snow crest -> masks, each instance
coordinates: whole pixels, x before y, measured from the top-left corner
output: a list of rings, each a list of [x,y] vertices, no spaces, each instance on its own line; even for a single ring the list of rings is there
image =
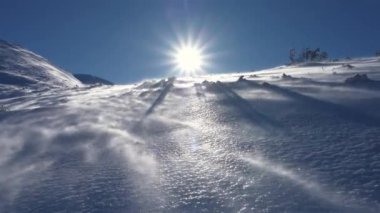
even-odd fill
[[[0,84],[2,88],[7,88],[11,87],[21,89],[30,89],[55,88],[69,88],[83,85],[71,74],[52,65],[49,61],[38,55],[17,45],[14,45],[4,41],[0,41]]]

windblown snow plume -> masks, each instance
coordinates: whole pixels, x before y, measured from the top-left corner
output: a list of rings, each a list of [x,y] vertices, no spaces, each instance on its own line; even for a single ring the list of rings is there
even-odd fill
[[[69,88],[83,85],[73,75],[52,65],[49,61],[38,55],[19,46],[0,40],[0,89],[12,89],[16,93],[22,93],[29,89],[34,90],[39,90],[49,88]]]

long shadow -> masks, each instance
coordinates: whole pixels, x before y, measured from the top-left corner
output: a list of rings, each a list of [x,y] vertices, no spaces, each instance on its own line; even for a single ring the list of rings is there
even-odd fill
[[[169,78],[165,83],[163,89],[157,98],[152,104],[149,108],[145,113],[145,117],[151,114],[158,105],[163,101],[170,90],[173,86],[174,78]]]
[[[339,86],[343,87],[346,86],[346,85],[340,82],[322,82],[313,80],[309,78],[299,77],[289,77],[282,80],[287,80],[300,82],[305,83],[311,85],[309,84],[320,86],[335,87],[339,87]]]
[[[302,102],[310,106],[310,107],[319,109],[333,113],[343,119],[352,121],[357,123],[361,123],[370,126],[376,126],[376,127],[380,126],[380,119],[376,117],[370,116],[364,113],[350,108],[345,106],[318,99],[301,94],[284,88],[267,83],[263,83],[261,86],[271,91],[294,99]],[[248,80],[245,82],[254,86],[261,85],[257,83]]]
[[[343,85],[357,88],[365,89],[376,90],[380,90],[380,81],[372,80],[368,80],[365,82],[348,82]]]
[[[375,90],[380,90],[380,81],[369,79],[365,81],[353,82],[325,82],[317,81],[307,78],[301,78],[291,77],[292,79],[290,80],[293,80],[300,81],[304,83],[318,86],[337,87],[348,87],[353,88],[351,87],[357,88]]]
[[[204,93],[204,89],[203,89],[201,84],[197,83],[194,84],[194,85],[196,92],[196,96],[200,99],[204,99],[206,97]]]
[[[250,102],[240,96],[235,92],[228,86],[223,83],[218,81],[213,86],[212,90],[215,92],[220,92],[224,94],[232,104],[238,108],[240,113],[253,124],[267,130],[272,130],[282,128],[284,127],[279,123],[253,108],[253,107]]]

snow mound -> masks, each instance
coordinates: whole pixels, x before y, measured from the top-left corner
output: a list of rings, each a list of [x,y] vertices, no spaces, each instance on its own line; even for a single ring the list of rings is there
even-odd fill
[[[345,81],[346,84],[361,84],[370,83],[373,81],[371,80],[370,80],[366,74],[356,74],[355,76],[347,78]]]
[[[2,88],[7,87],[7,88],[11,87],[14,89],[26,88],[30,89],[55,88],[66,88],[82,86],[81,82],[71,74],[54,66],[46,59],[34,53],[19,46],[11,44],[5,41],[0,40],[0,85]]]
[[[281,77],[283,80],[293,80],[293,77],[290,75],[285,74],[287,73],[283,73]]]

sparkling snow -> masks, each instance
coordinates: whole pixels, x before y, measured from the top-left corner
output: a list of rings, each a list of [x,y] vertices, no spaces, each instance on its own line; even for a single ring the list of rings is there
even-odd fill
[[[146,81],[135,85],[104,86],[100,87],[59,88],[28,93],[0,99],[0,105],[7,107],[0,114],[0,212],[7,212],[353,212],[380,212],[380,61],[378,57],[348,61],[313,64],[289,67],[285,66],[256,72]],[[371,82],[345,83],[346,78],[353,77],[356,73],[367,74]]]

